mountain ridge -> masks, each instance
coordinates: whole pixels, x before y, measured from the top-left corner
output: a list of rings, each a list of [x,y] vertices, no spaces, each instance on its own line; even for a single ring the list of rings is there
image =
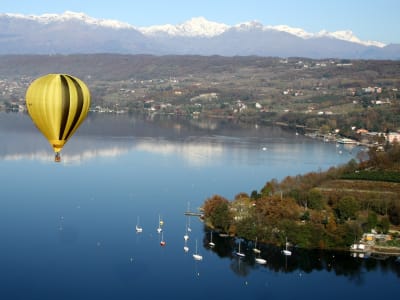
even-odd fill
[[[195,17],[185,22],[175,25],[168,24],[143,27],[138,27],[115,20],[97,19],[82,13],[67,11],[62,14],[29,15],[0,13],[0,54],[46,54],[59,53],[63,54],[76,53],[99,53],[103,52],[136,54],[143,53],[159,55],[174,54],[217,55],[233,55],[288,56],[303,56],[313,58],[325,58],[329,57],[355,59],[400,59],[400,44],[393,44],[387,45],[377,41],[362,41],[349,30],[330,32],[323,30],[317,33],[310,33],[300,28],[296,28],[285,25],[266,26],[257,21],[248,21],[231,26],[226,24],[210,21],[202,17]],[[246,43],[241,43],[234,39],[243,39]]]

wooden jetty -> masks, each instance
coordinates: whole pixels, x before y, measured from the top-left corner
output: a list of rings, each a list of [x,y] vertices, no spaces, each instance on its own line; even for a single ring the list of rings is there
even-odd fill
[[[192,216],[203,217],[203,213],[189,211],[185,211],[184,214],[184,215],[188,216]]]

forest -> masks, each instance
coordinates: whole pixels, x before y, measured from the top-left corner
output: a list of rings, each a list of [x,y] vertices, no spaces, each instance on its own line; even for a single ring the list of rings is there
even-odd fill
[[[400,247],[399,235],[400,217],[400,146],[397,142],[392,145],[388,145],[385,151],[379,151],[375,148],[369,148],[368,159],[352,160],[343,166],[331,168],[324,172],[313,172],[296,176],[288,176],[280,182],[274,179],[267,182],[259,191],[253,190],[250,194],[243,192],[238,193],[232,201],[219,195],[215,195],[205,200],[202,209],[204,213],[205,224],[217,232],[223,232],[249,240],[257,240],[266,243],[278,245],[284,245],[286,237],[292,244],[302,248],[311,249],[347,249],[365,233],[373,231],[380,233],[393,232],[394,236],[393,244]],[[391,174],[390,180],[380,175],[387,173]]]

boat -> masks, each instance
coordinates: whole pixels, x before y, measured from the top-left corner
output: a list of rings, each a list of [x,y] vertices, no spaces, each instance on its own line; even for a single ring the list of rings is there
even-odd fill
[[[282,250],[282,252],[285,256],[289,256],[293,253],[289,250],[288,249],[288,244],[287,239],[286,237],[285,247],[286,248]]]
[[[139,217],[137,217],[137,223],[135,227],[137,233],[141,233],[143,230],[143,229],[139,224]]]
[[[163,238],[163,232],[161,232],[161,239],[160,244],[161,246],[165,246],[166,244],[166,243]]]
[[[189,234],[188,236],[187,231],[184,236],[184,240],[187,241],[189,238]]]
[[[347,138],[339,138],[338,140],[337,138],[337,143],[344,144],[358,144],[358,141]]]
[[[241,257],[245,257],[245,254],[241,252],[241,241],[239,241],[239,245],[238,250],[236,253],[237,256]]]
[[[259,256],[255,258],[255,262],[259,264],[266,264],[267,262],[267,261]]]
[[[257,248],[257,238],[256,236],[255,244],[253,250],[253,252],[257,254],[261,253],[261,250]]]
[[[209,241],[208,246],[212,247],[210,248],[215,247],[215,244],[212,240],[212,230],[210,233],[210,243]]]
[[[187,231],[190,232],[192,231],[190,225],[190,216],[188,216],[188,220]]]
[[[193,255],[193,258],[198,261],[202,260],[203,258],[203,256],[199,254],[198,255],[197,243],[197,239],[196,241],[196,251]]]
[[[184,247],[183,248],[185,253],[187,253],[189,251],[189,247],[187,246],[187,242],[185,239]]]
[[[163,225],[163,220],[162,222],[161,218],[159,214],[159,220],[158,224],[157,231],[159,234],[163,231],[162,230],[161,226]]]
[[[190,225],[190,217],[188,214],[187,218],[188,222],[187,223],[187,231],[190,232],[192,231]],[[188,213],[190,213],[190,202],[188,202],[187,214]]]
[[[186,223],[186,230],[184,235],[184,239],[186,242],[189,238],[188,231],[188,226]]]

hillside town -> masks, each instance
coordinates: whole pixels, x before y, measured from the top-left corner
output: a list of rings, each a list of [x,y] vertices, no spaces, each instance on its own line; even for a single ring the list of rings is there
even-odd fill
[[[95,113],[130,113],[175,115],[193,118],[224,118],[246,123],[286,126],[302,133],[329,141],[383,146],[387,142],[391,143],[399,138],[400,119],[399,115],[400,81],[399,61],[385,61],[317,60],[293,58],[267,58],[247,57],[239,58],[182,56],[184,57],[158,57],[146,56],[147,62],[138,68],[136,63],[143,57],[132,55],[123,56],[106,55],[102,56],[94,55],[86,57],[88,64],[83,71],[79,56],[61,56],[62,63],[69,64],[66,72],[81,74],[89,86],[92,94],[91,111]],[[0,110],[25,111],[25,93],[28,86],[35,78],[37,73],[32,71],[35,61],[42,63],[41,57],[29,57],[26,67],[20,66],[12,72],[6,66],[18,58],[3,56],[0,60],[3,66],[0,70]],[[57,55],[48,60],[40,67],[50,71],[57,60]],[[97,66],[100,62],[113,74],[101,73]],[[149,71],[158,68],[157,74]]]

